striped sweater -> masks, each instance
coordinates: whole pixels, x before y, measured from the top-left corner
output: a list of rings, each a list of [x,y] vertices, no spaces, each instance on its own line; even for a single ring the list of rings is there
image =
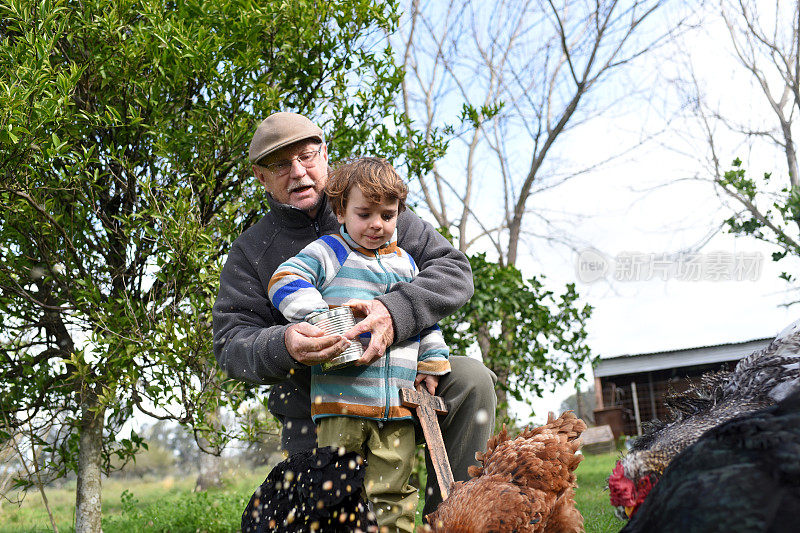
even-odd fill
[[[339,235],[324,235],[278,267],[269,283],[269,298],[290,322],[300,322],[313,312],[339,306],[351,299],[371,300],[387,291],[396,283],[410,281],[417,273],[417,267],[410,255],[396,245],[396,235],[379,250],[370,250],[360,247],[351,239],[342,225]],[[352,366],[324,372],[319,365],[312,367],[311,388],[311,413],[314,420],[328,416],[350,416],[381,420],[411,418],[411,412],[400,404],[399,388],[412,388],[417,373],[444,375],[450,371],[449,352],[439,328],[435,325],[410,339],[392,344],[380,358],[365,366]],[[366,346],[368,335],[360,339]]]

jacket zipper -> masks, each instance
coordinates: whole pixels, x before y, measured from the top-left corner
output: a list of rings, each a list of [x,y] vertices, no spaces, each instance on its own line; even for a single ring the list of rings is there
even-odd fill
[[[385,360],[384,368],[385,378],[384,386],[385,388],[385,407],[384,418],[387,422],[389,418],[390,404],[389,390],[390,370],[389,364],[390,362],[390,353],[391,349],[387,346],[384,356]],[[381,261],[379,252],[377,250],[374,252],[377,261],[381,268],[388,277],[389,274],[385,268]],[[384,290],[384,295],[388,290],[389,285],[388,282]]]

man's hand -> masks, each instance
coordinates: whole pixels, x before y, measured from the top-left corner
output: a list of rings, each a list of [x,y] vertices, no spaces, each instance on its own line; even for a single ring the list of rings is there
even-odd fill
[[[354,364],[359,365],[367,365],[384,354],[387,347],[394,342],[394,329],[391,316],[385,306],[379,300],[362,300],[354,299],[343,304],[352,308],[355,316],[365,316],[364,320],[355,325],[352,329],[345,333],[346,338],[352,340],[357,339],[361,333],[371,332],[371,340],[362,357]]]
[[[341,335],[326,335],[321,329],[306,322],[291,324],[285,331],[284,341],[289,354],[300,363],[310,366],[327,361],[343,352],[349,345],[349,340]]]
[[[435,391],[438,385],[439,380],[441,376],[435,375],[421,374],[421,373],[416,376],[414,383],[415,390],[420,390],[420,384],[423,384],[428,391],[431,395],[435,395]]]

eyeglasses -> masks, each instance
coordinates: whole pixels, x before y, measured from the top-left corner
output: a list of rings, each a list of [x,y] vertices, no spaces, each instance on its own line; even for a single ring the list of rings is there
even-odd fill
[[[322,152],[323,145],[317,150],[312,150],[303,152],[292,158],[265,165],[259,165],[267,169],[276,176],[280,176],[287,175],[291,170],[294,159],[297,160],[303,167],[308,168],[315,166],[318,155]]]

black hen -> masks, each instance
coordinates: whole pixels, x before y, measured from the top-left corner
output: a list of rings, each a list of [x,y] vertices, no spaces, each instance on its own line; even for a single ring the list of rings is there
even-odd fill
[[[674,418],[667,423],[653,425],[644,436],[636,440],[631,451],[618,462],[608,481],[611,503],[623,514],[633,515],[673,458],[708,431],[730,420],[742,417],[779,402],[800,383],[800,320],[785,328],[767,347],[740,360],[733,371],[705,375],[697,386],[684,393],[669,398],[667,402]]]
[[[374,515],[361,497],[366,463],[361,456],[353,452],[345,453],[334,448],[326,447],[297,453],[275,466],[266,479],[253,495],[243,514],[241,528],[244,533],[289,532],[341,533],[378,531]]]
[[[638,511],[622,531],[626,533],[706,532],[755,533],[761,532],[786,533],[798,531],[798,515],[800,511],[800,388],[796,388],[794,392],[780,403],[729,421],[711,430],[673,459]]]

